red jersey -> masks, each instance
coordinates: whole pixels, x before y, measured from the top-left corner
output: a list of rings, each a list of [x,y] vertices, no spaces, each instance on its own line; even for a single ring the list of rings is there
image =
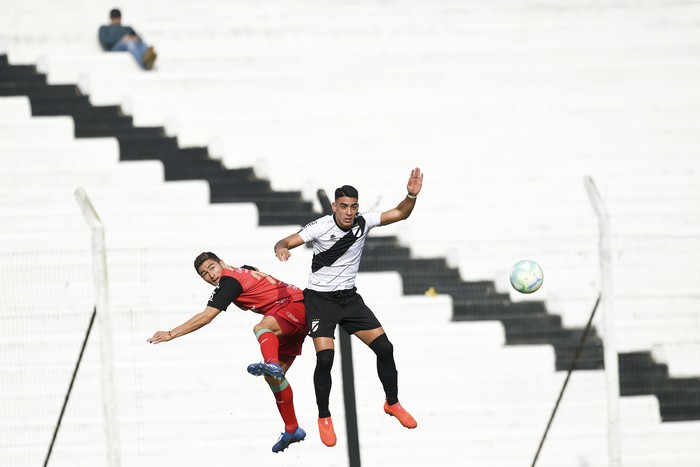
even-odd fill
[[[226,310],[229,304],[233,303],[240,308],[262,314],[274,313],[291,302],[303,301],[303,291],[292,284],[288,284],[260,271],[234,267],[223,268],[221,280],[209,299],[208,305],[221,310]]]

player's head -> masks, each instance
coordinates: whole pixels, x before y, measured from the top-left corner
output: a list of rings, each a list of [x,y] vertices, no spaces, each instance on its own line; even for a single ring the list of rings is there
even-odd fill
[[[331,205],[335,216],[336,223],[343,229],[349,229],[352,225],[359,209],[358,197],[359,197],[357,189],[349,185],[343,185],[335,190],[335,202]]]
[[[110,18],[111,22],[115,24],[119,24],[121,21],[121,13],[119,9],[115,8],[110,11]]]
[[[211,252],[203,252],[194,259],[194,266],[197,272],[204,280],[212,285],[218,285],[224,265],[223,261],[215,254]]]

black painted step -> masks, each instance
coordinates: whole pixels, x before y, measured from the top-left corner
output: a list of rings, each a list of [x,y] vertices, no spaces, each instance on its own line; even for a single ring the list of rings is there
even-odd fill
[[[32,114],[35,116],[45,116],[68,115],[72,116],[76,122],[76,126],[83,123],[89,124],[92,119],[103,120],[112,118],[117,119],[127,117],[132,120],[131,116],[126,116],[121,110],[120,106],[91,106],[88,96],[78,96],[69,101],[62,99],[60,101],[60,106],[56,100],[36,98],[31,100],[32,104]]]
[[[25,95],[31,98],[35,97],[42,98],[52,97],[57,98],[81,96],[82,94],[77,85],[46,85],[41,83],[21,82],[0,82],[0,96],[14,96]]]
[[[161,155],[171,153],[178,150],[177,139],[172,137],[162,137],[154,136],[145,138],[134,135],[122,136],[118,138],[120,149],[121,160],[136,160],[159,159]]]
[[[259,215],[259,224],[262,226],[295,226],[307,224],[320,217],[320,213],[309,212],[305,213],[289,212],[265,212],[261,211]]]
[[[37,75],[37,70],[35,65],[10,65],[7,61],[7,55],[0,55],[0,76],[19,77],[20,79],[26,77]],[[46,76],[41,74],[39,75]]]
[[[116,117],[98,117],[94,116],[86,117],[74,117],[75,127],[75,136],[79,138],[104,137],[112,137],[121,134],[128,134],[133,128],[133,118],[128,116]]]
[[[15,85],[23,83],[34,86],[39,85],[47,85],[46,75],[36,73],[33,66],[18,67],[4,67],[0,68],[0,82],[9,85],[13,82]]]
[[[29,96],[33,116],[52,116],[71,115],[79,109],[89,109],[91,105],[89,100],[89,96],[74,96],[70,97],[60,96]]]
[[[631,352],[618,355],[620,380],[620,394],[624,396],[655,395],[659,401],[662,421],[700,420],[700,378],[670,378],[667,365],[658,363],[653,360],[650,352]]]
[[[467,300],[463,299],[453,301],[453,310],[454,319],[462,321],[471,319],[476,320],[493,319],[490,317],[502,315],[506,316],[520,314],[532,314],[546,312],[546,308],[543,302],[537,301],[511,302],[507,295],[496,295],[484,296]]]
[[[246,170],[230,169],[225,168],[219,160],[208,159],[204,160],[191,161],[186,160],[178,161],[170,160],[166,166],[166,180],[173,180],[204,179],[210,181],[225,183],[244,183],[250,181],[250,171]]]

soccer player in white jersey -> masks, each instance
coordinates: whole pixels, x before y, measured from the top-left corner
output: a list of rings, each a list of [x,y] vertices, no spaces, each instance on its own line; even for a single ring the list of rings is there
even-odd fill
[[[287,261],[291,255],[289,250],[309,242],[313,243],[313,258],[307,287],[304,291],[307,318],[317,355],[314,383],[319,414],[318,425],[322,442],[328,446],[335,446],[336,438],[329,409],[329,398],[331,387],[331,370],[334,358],[334,336],[336,325],[355,335],[377,354],[377,371],[386,395],[384,411],[398,419],[402,425],[410,429],[417,426],[415,419],[402,407],[398,400],[397,371],[393,355],[393,347],[380,323],[355,289],[355,281],[366,237],[372,228],[391,224],[408,218],[414,208],[417,196],[422,188],[423,175],[417,166],[411,172],[407,185],[407,195],[396,207],[385,212],[373,211],[359,213],[358,192],[353,186],[345,185],[335,190],[335,201],[332,205],[333,213],[308,224],[299,231],[277,242],[274,247],[277,258],[282,261]]]

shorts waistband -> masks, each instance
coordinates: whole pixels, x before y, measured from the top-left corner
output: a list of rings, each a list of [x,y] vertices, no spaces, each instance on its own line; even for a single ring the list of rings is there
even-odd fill
[[[305,293],[317,294],[321,296],[336,300],[340,300],[351,297],[356,294],[357,290],[355,286],[350,289],[332,291],[324,292],[311,289],[305,289]]]

